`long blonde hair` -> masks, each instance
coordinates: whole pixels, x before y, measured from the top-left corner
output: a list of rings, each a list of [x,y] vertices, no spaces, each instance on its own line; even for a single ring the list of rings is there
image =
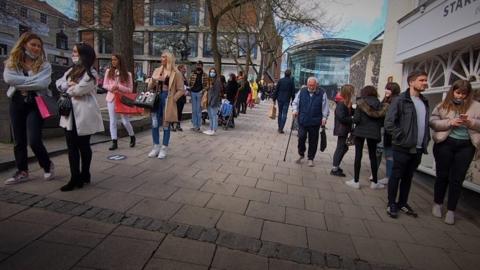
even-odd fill
[[[41,38],[37,35],[31,32],[26,32],[21,35],[12,49],[6,61],[4,62],[7,68],[11,69],[22,70],[27,69],[25,63],[25,45],[31,40],[35,39],[40,41],[41,45],[41,53],[39,57],[34,60],[31,68],[33,73],[37,73],[40,69],[40,68],[46,60],[46,56],[43,47],[43,42]]]
[[[342,86],[340,90],[340,94],[343,98],[345,100],[343,101],[346,106],[348,106],[352,100],[352,97],[354,93],[354,86],[350,84],[346,84]]]
[[[171,72],[169,73],[175,73],[179,70],[175,67],[175,57],[170,51],[166,50],[162,52],[162,56],[163,55],[167,56],[167,63],[165,68],[162,64],[161,67],[163,67],[163,69],[163,70],[167,70]]]

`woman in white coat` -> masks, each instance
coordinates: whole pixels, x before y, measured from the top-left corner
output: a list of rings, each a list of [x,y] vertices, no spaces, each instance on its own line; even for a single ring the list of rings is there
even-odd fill
[[[67,116],[62,114],[59,125],[65,129],[66,143],[67,143],[71,177],[69,182],[61,188],[61,191],[70,191],[76,188],[82,188],[84,183],[90,183],[90,165],[92,158],[92,151],[90,145],[90,138],[92,134],[99,132],[104,131],[103,123],[100,112],[99,106],[95,97],[96,89],[97,74],[92,67],[96,57],[94,49],[86,43],[79,43],[74,46],[72,54],[73,67],[66,72],[63,77],[56,81],[56,86],[62,93],[66,93],[70,98],[72,103],[72,110]]]

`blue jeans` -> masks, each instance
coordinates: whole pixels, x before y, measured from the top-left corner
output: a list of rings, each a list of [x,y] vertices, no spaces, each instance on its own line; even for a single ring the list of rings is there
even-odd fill
[[[216,131],[218,127],[218,107],[212,107],[208,106],[208,112],[209,118],[210,130]]]
[[[153,143],[158,145],[160,140],[159,128],[163,125],[163,116],[168,92],[164,91],[160,96],[160,100],[159,105],[156,111],[152,111],[151,113],[152,125],[152,135]],[[162,144],[166,146],[168,146],[170,138],[170,130],[169,125],[167,125],[163,127],[163,132],[164,134]]]
[[[288,100],[287,102],[276,101],[278,102],[278,129],[283,131],[287,118],[289,104]]]
[[[201,125],[201,111],[202,113],[201,104],[202,93],[201,91],[199,92],[191,92],[192,113],[192,123],[193,127],[199,129]]]

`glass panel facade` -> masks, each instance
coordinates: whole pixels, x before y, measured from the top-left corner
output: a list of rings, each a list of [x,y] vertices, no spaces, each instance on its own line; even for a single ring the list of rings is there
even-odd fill
[[[199,21],[199,7],[198,0],[183,1],[167,0],[156,0],[151,2],[150,19],[151,25],[159,26],[178,25],[198,25]]]
[[[98,49],[99,53],[106,54],[111,54],[113,49],[113,39],[112,32],[110,31],[100,31],[98,32],[99,38],[99,47]]]
[[[143,55],[144,53],[144,33],[142,32],[134,32],[133,35],[133,47],[134,55]]]
[[[238,57],[246,57],[246,51],[248,47],[248,40],[247,35],[240,35],[238,41],[239,49],[236,48],[237,46],[228,41],[233,39],[226,34],[218,33],[218,43],[222,57],[232,58],[232,53],[236,53]],[[203,57],[213,57],[211,42],[211,33],[205,33],[204,36]],[[250,36],[250,44],[252,52],[252,58],[257,58],[257,46],[255,45],[256,41],[254,36]]]
[[[177,59],[181,58],[180,52],[183,47],[182,42],[185,38],[185,33],[181,32],[154,32],[150,34],[150,54],[154,56],[160,56],[163,50],[168,50],[173,51]],[[188,44],[190,48],[190,53],[189,57],[197,57],[197,47],[198,33],[189,33]]]

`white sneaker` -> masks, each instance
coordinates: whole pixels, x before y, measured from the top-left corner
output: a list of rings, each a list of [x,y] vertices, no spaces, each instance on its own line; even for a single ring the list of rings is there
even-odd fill
[[[384,185],[388,185],[389,178],[385,177],[386,178],[383,178],[377,181],[379,183]]]
[[[160,150],[160,146],[157,144],[155,144],[152,149],[148,155],[149,159],[150,158],[156,157],[159,154]]]
[[[304,156],[299,156],[299,157],[296,161],[297,164],[301,164],[304,158]]]
[[[448,210],[446,214],[444,222],[447,224],[452,225],[454,225],[455,222],[454,211],[452,211]]]
[[[353,179],[345,182],[346,185],[356,189],[360,189],[360,187],[359,182],[355,182],[355,180]]]
[[[385,185],[377,182],[378,183],[371,182],[370,187],[372,189],[381,189],[385,188]]]
[[[17,171],[12,177],[7,179],[4,183],[6,185],[11,185],[16,184],[30,180],[29,179],[28,172],[24,171]]]
[[[435,203],[432,208],[432,215],[435,217],[442,218],[442,205],[438,204]]]
[[[211,136],[215,134],[215,131],[211,130],[207,130],[203,131],[203,135],[204,134]]]
[[[308,167],[314,167],[314,165],[313,160],[308,160]]]
[[[163,159],[166,158],[167,154],[167,151],[168,147],[163,145],[162,145],[157,158],[159,159]]]
[[[55,175],[54,166],[53,161],[50,165],[50,169],[49,172],[44,172],[44,180],[49,181],[54,179]]]

